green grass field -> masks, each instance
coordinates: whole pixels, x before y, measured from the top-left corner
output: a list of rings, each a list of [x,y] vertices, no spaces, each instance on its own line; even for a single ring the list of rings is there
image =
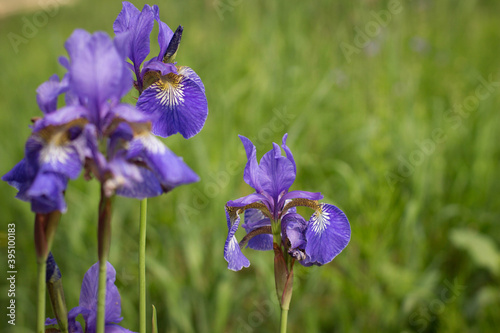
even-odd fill
[[[202,132],[188,141],[177,135],[163,141],[199,174],[202,181],[149,200],[147,248],[148,303],[156,305],[161,333],[278,332],[279,314],[275,299],[272,252],[245,251],[252,265],[240,272],[228,271],[222,254],[227,231],[224,209],[225,202],[252,192],[242,179],[246,158],[237,134],[248,136],[256,145],[259,158],[288,131],[288,144],[295,156],[298,177],[291,189],[323,192],[325,201],[339,206],[349,218],[353,234],[349,245],[333,262],[322,267],[296,268],[294,293],[289,314],[289,332],[494,332],[500,325],[500,143],[500,3],[496,1],[334,1],[194,0],[157,2],[162,18],[171,28],[184,25],[183,41],[176,60],[193,68],[204,81],[209,105],[209,117]],[[112,33],[112,25],[122,2],[89,0],[52,10],[44,16],[42,8],[0,19],[0,174],[6,174],[23,156],[31,117],[42,115],[36,104],[35,88],[54,73],[65,73],[56,58],[66,54],[63,44],[75,28]],[[33,215],[28,204],[14,199],[16,191],[5,183],[0,184],[1,237],[0,332],[34,332],[36,263],[33,241]],[[87,269],[97,261],[97,211],[99,184],[81,179],[70,183],[66,196],[69,211],[62,217],[52,250],[62,272],[68,307],[77,306],[81,282]],[[137,269],[139,201],[117,197],[114,203],[112,247],[109,260],[117,270],[117,285],[122,297],[122,326],[138,331],[138,276]],[[6,240],[8,223],[16,224],[16,327],[7,324]],[[8,33],[23,37],[25,42],[13,45]],[[26,22],[39,23],[35,32],[23,29]],[[134,1],[135,6],[142,9],[143,1]]]

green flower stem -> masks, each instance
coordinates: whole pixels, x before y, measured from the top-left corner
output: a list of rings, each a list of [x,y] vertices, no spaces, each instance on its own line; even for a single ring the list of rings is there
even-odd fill
[[[147,216],[147,197],[141,201],[140,208],[140,220],[139,243],[139,333],[146,333],[146,261],[145,255],[146,245],[146,238]]]
[[[96,331],[98,333],[104,333],[105,323],[105,309],[106,291],[107,269],[107,261],[109,254],[111,234],[111,198],[105,196],[103,187],[101,185],[101,196],[99,206],[98,237],[98,247],[99,269],[98,300],[97,307],[98,305]]]
[[[42,262],[38,262],[37,271],[37,310],[36,333],[43,333],[45,330],[45,306],[46,298],[45,300],[46,286],[45,282],[46,276],[45,278],[46,272],[46,262],[44,261]]]
[[[59,211],[55,211],[47,214],[41,214],[37,213],[35,216],[35,224],[34,235],[35,247],[37,258],[37,304],[36,327],[36,333],[45,333],[45,315],[46,293],[46,261],[49,253],[60,216],[61,215]]]
[[[281,236],[277,229],[279,228],[273,228],[273,248],[275,256],[274,259],[274,268],[276,292],[281,309],[280,324],[280,333],[286,333],[287,327],[287,319],[289,307],[293,291],[293,271],[294,259],[288,255],[283,245],[281,245]]]
[[[287,323],[288,309],[282,308],[281,307],[280,325],[280,333],[286,333],[287,329]]]

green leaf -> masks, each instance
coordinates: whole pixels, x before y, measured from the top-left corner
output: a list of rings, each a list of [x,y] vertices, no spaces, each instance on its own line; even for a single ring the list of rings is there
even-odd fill
[[[496,275],[500,275],[500,254],[493,240],[490,238],[472,229],[464,228],[456,228],[451,231],[450,236],[451,241],[455,246],[464,250],[469,254],[474,262],[479,266],[489,270]]]
[[[157,314],[156,309],[154,305],[152,305],[153,310],[152,317],[152,333],[158,333],[157,320]]]

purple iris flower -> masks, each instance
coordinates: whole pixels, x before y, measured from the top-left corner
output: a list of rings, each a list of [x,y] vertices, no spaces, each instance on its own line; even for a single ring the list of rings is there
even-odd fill
[[[125,52],[131,61],[130,68],[134,71],[136,78],[135,86],[138,90],[140,95],[137,104],[138,109],[151,116],[153,125],[152,130],[154,134],[164,137],[179,133],[185,138],[189,138],[195,135],[202,129],[208,114],[208,106],[204,86],[200,78],[191,68],[173,63],[178,50],[183,30],[180,25],[174,33],[165,23],[160,20],[158,6],[145,5],[141,12],[132,4],[125,1],[122,9],[114,23],[113,28],[117,36],[123,36]],[[160,53],[149,60],[145,61],[150,52],[150,36],[155,20],[159,23],[158,41],[160,48]]]
[[[25,148],[25,157],[10,171],[1,178],[18,190],[16,197],[22,200],[31,202],[32,211],[39,213],[48,213],[55,210],[65,212],[66,206],[64,199],[64,193],[69,179],[76,179],[83,167],[85,155],[85,141],[83,133],[85,122],[78,120],[70,121],[64,124],[52,126],[36,126],[43,121],[39,119],[35,124],[33,133],[27,141]]]
[[[143,198],[156,196],[169,191],[178,186],[198,181],[199,177],[185,163],[181,158],[177,156],[156,137],[151,132],[150,124],[132,123],[122,123],[111,136],[108,151],[108,160],[106,170],[114,176],[106,180],[104,188],[108,192],[128,197]]]
[[[76,179],[84,168],[87,176],[93,175],[104,184],[108,195],[116,194],[141,199],[162,194],[177,186],[197,181],[198,177],[184,162],[151,134],[151,116],[141,112],[129,104],[121,103],[121,99],[132,87],[132,76],[125,62],[126,36],[122,35],[112,40],[107,34],[100,32],[91,34],[83,30],[75,30],[65,44],[70,58],[60,58],[61,63],[69,70],[60,81],[55,75],[37,88],[37,101],[45,117],[35,119],[32,134],[26,143],[25,158],[1,178],[18,190],[17,198],[31,202],[32,211],[39,213],[48,213],[55,210],[66,211],[64,193],[69,179]],[[58,96],[65,95],[66,106],[57,109]]]
[[[274,242],[304,266],[321,265],[328,263],[346,247],[350,239],[351,230],[348,220],[344,213],[334,205],[317,202],[324,197],[319,193],[315,193],[303,191],[288,191],[296,177],[296,166],[292,153],[286,144],[287,134],[283,137],[281,148],[286,152],[283,157],[279,145],[273,142],[273,149],[265,154],[258,164],[256,157],[256,148],[247,137],[239,136],[246,151],[248,161],[244,171],[244,181],[253,188],[256,192],[239,199],[227,202],[226,207],[227,226],[229,230],[224,249],[224,256],[228,264],[228,268],[236,271],[249,266],[250,262],[242,253],[241,248],[246,245],[252,249],[261,250],[272,250]],[[239,226],[241,213],[245,213],[245,222],[243,226],[247,233],[240,243],[236,240],[235,234]],[[315,211],[307,221],[295,211],[297,206],[303,206],[311,208]]]
[[[97,305],[99,271],[99,263],[96,263],[87,271],[84,277],[81,289],[79,302],[78,306],[69,311],[68,316],[68,326],[70,332],[81,333],[96,333]],[[107,263],[106,301],[105,308],[105,332],[108,333],[122,332],[127,333],[131,331],[116,324],[124,320],[121,316],[121,298],[117,288],[114,283],[116,279],[116,271],[108,261]],[[85,330],[83,330],[80,324],[76,319],[80,315],[82,315],[86,325]],[[47,318],[45,325],[56,325],[58,320]]]

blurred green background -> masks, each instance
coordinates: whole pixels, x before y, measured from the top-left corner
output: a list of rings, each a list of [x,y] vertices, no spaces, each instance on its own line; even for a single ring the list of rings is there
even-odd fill
[[[237,134],[246,135],[256,144],[259,158],[287,132],[299,171],[292,189],[323,192],[326,202],[338,205],[349,217],[353,233],[350,244],[330,265],[296,270],[295,287],[289,315],[289,332],[494,332],[500,325],[500,179],[499,175],[500,103],[500,3],[496,1],[341,1],[189,0],[183,1],[158,1],[162,20],[174,29],[181,24],[185,29],[177,61],[194,69],[205,82],[210,115],[201,133],[187,141],[177,135],[164,141],[201,176],[202,182],[175,189],[172,193],[149,200],[147,251],[148,302],[158,307],[160,332],[277,332],[279,315],[275,299],[272,253],[244,250],[252,266],[239,272],[228,271],[222,254],[227,230],[224,209],[225,202],[252,192],[242,179],[246,158]],[[52,7],[56,0],[37,3],[32,9],[0,18],[0,174],[6,174],[23,156],[31,117],[40,115],[34,89],[54,73],[65,73],[56,58],[66,54],[63,44],[75,28],[112,33],[112,23],[121,9],[120,1],[82,1],[59,8]],[[34,327],[36,262],[33,245],[33,216],[27,203],[14,199],[16,191],[5,183],[0,184],[1,242],[0,332],[32,332]],[[81,180],[71,182],[67,191],[68,212],[62,217],[52,250],[63,274],[68,307],[77,306],[83,273],[97,260],[96,227],[98,183]],[[117,197],[114,208],[112,245],[110,259],[117,271],[117,284],[122,297],[123,327],[138,330],[138,277],[137,270],[139,202]],[[8,325],[4,312],[8,303],[6,278],[6,224],[16,223],[17,278],[15,327]],[[12,44],[13,33],[23,39],[22,44]],[[24,27],[36,22],[35,32]],[[140,9],[145,2],[133,2]]]

